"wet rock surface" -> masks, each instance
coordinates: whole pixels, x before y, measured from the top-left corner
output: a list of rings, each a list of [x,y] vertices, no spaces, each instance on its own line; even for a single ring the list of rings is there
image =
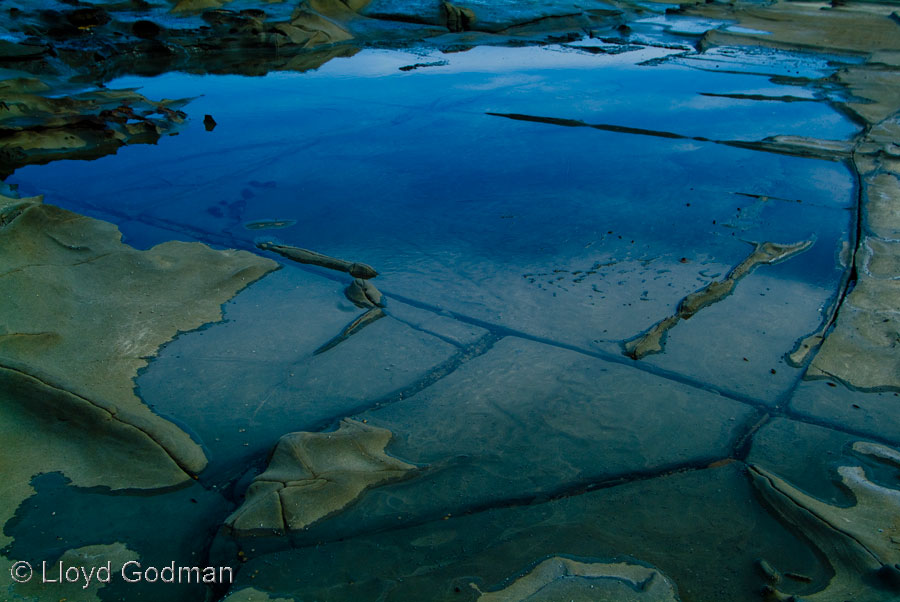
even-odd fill
[[[669,329],[675,326],[679,320],[687,320],[703,308],[720,301],[729,295],[740,280],[754,270],[758,265],[777,263],[805,250],[812,245],[812,240],[798,243],[785,245],[768,242],[757,244],[753,252],[729,272],[724,280],[712,282],[701,289],[686,296],[679,302],[676,314],[660,321],[645,333],[625,343],[625,354],[634,359],[640,359],[649,354],[663,352],[663,342]]]
[[[824,578],[811,551],[755,502],[753,490],[742,470],[733,464],[636,482],[552,501],[496,508],[415,525],[400,525],[387,532],[259,556],[245,564],[244,579],[255,574],[254,584],[274,596],[296,592],[322,599],[348,599],[353,598],[403,600],[425,597],[436,600],[477,600],[482,593],[501,590],[544,559],[561,556],[583,563],[650,565],[675,583],[680,600],[759,600],[760,577],[754,560],[763,556],[787,571]],[[717,580],[695,570],[697,563],[721,568]],[[729,558],[727,565],[716,559]],[[753,536],[765,532],[765,539]]]
[[[384,450],[391,437],[390,431],[350,420],[344,420],[337,431],[330,433],[293,433],[283,436],[276,446],[265,472],[256,477],[248,489],[245,502],[225,523],[238,536],[279,533],[304,529],[329,515],[340,511],[355,500],[367,489],[405,476],[416,467],[385,455]]]
[[[133,392],[133,379],[159,347],[182,330],[189,330],[220,318],[219,305],[275,267],[272,263],[242,252],[218,252],[199,244],[170,243],[142,253],[122,243],[117,228],[43,203],[39,198],[17,199],[0,196],[4,218],[0,238],[3,249],[4,318],[0,331],[0,361],[8,432],[22,430],[8,439],[19,449],[6,459],[22,480],[49,468],[47,455],[41,454],[27,462],[29,431],[16,426],[17,415],[29,423],[46,421],[38,430],[76,431],[61,437],[48,437],[48,445],[70,446],[72,438],[96,438],[97,443],[86,447],[84,458],[75,451],[59,455],[55,461],[67,476],[82,486],[104,485],[112,488],[163,487],[177,484],[200,472],[207,462],[201,449],[180,428],[152,412]],[[198,290],[206,291],[200,298],[194,297]]]
[[[15,600],[615,600],[884,602],[898,595],[899,354],[900,54],[896,6],[863,1],[685,3],[365,0],[153,0],[120,3],[5,0],[0,17],[0,426],[5,445],[0,488],[0,574],[13,576],[13,561],[228,567],[235,582],[69,584],[0,582],[0,598]]]
[[[114,225],[81,216],[42,202],[41,198],[4,197],[0,197],[3,295],[4,317],[0,330],[0,414],[7,449],[2,459],[6,480],[2,502],[3,523],[7,522],[22,502],[32,494],[31,478],[40,473],[58,471],[79,487],[103,487],[112,490],[163,489],[187,483],[207,465],[204,451],[179,427],[150,410],[134,392],[134,378],[161,346],[182,330],[190,330],[220,318],[220,304],[276,267],[269,261],[241,252],[218,252],[200,244],[170,243],[142,252],[122,243]]]
[[[629,563],[583,563],[560,557],[555,557],[543,561],[528,573],[500,591],[482,593],[477,600],[484,602],[569,599],[616,600],[629,601],[633,600],[678,601],[674,585],[663,575],[651,568]]]

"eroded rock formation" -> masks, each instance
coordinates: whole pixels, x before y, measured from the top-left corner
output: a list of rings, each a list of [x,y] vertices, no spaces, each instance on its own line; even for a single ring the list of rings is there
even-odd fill
[[[714,281],[699,290],[684,297],[679,303],[676,313],[665,318],[637,337],[625,342],[625,354],[634,359],[640,359],[646,355],[663,351],[666,333],[682,319],[687,320],[704,308],[723,299],[731,294],[738,282],[753,271],[758,265],[778,263],[807,250],[814,242],[810,240],[789,244],[781,244],[769,242],[759,243],[750,255],[732,269],[722,281]]]
[[[545,560],[501,590],[490,592],[481,592],[477,602],[553,602],[561,600],[589,600],[597,602],[679,602],[676,587],[667,577],[655,569],[642,565],[626,562],[609,563],[595,562],[582,562],[559,556]]]
[[[201,447],[179,427],[154,413],[135,393],[133,379],[161,345],[177,335],[221,318],[221,305],[246,286],[277,267],[274,262],[242,251],[217,251],[198,243],[169,242],[142,252],[122,243],[118,229],[112,224],[84,217],[42,202],[40,197],[21,199],[0,197],[0,425],[6,450],[0,459],[5,477],[0,503],[0,525],[6,522],[22,500],[31,495],[30,477],[40,472],[60,471],[75,484],[84,487],[103,486],[111,489],[168,487],[187,481],[205,467],[206,459]]]
[[[272,251],[299,263],[314,265],[348,273],[355,278],[368,279],[376,277],[378,273],[375,269],[365,263],[352,262],[336,258],[305,249],[268,242],[260,242],[256,244],[260,249]]]
[[[387,455],[384,451],[392,436],[390,431],[345,418],[337,431],[328,433],[291,433],[283,436],[276,446],[266,471],[258,476],[249,487],[244,504],[226,520],[226,524],[237,536],[277,534],[302,529],[342,509],[361,496],[366,489],[408,476],[416,467]]]
[[[776,475],[758,466],[752,466],[750,473],[754,484],[765,502],[778,516],[801,531],[826,557],[834,573],[826,587],[813,594],[804,595],[802,599],[812,602],[842,602],[850,599],[862,602],[887,602],[900,596],[900,586],[896,577],[900,558],[900,490],[879,485],[870,480],[862,466],[842,466],[837,469],[843,484],[854,495],[856,503],[849,507],[841,507],[826,503],[798,489]],[[853,445],[854,451],[900,469],[900,453],[883,445],[866,442],[858,442]],[[794,600],[793,596],[779,590],[778,572],[768,571],[770,580],[777,582],[768,588],[768,598],[775,600]]]

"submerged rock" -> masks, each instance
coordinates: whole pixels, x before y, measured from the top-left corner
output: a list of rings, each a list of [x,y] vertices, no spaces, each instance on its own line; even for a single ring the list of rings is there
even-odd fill
[[[297,223],[296,220],[286,219],[281,220],[261,220],[251,221],[244,224],[244,227],[249,230],[279,229],[291,227]]]
[[[316,349],[313,354],[316,355],[326,352],[360,331],[367,326],[376,321],[386,316],[383,310],[379,307],[374,307],[354,320],[348,325],[336,336],[323,345]]]
[[[491,592],[481,592],[477,602],[554,602],[562,600],[588,600],[596,602],[679,602],[676,587],[668,578],[654,568],[626,562],[611,563],[593,562],[581,562],[568,558],[556,556],[542,562],[502,590]]]
[[[339,511],[361,496],[366,489],[408,476],[415,466],[388,456],[384,451],[392,436],[387,430],[345,418],[337,431],[330,433],[293,432],[282,437],[275,448],[267,470],[254,480],[247,492],[244,504],[225,521],[235,535],[244,536],[257,534],[268,535],[302,529]]]
[[[385,307],[385,302],[381,293],[371,282],[356,277],[345,290],[346,297],[356,305],[362,308]]]
[[[356,278],[366,279],[375,278],[379,274],[375,269],[365,263],[352,262],[332,257],[302,248],[276,244],[269,242],[259,242],[257,248],[272,251],[300,263],[314,265],[348,273]]]
[[[634,359],[639,359],[653,353],[663,352],[666,333],[680,321],[689,319],[702,309],[725,298],[730,295],[739,281],[754,270],[758,266],[764,264],[773,264],[790,258],[806,250],[813,244],[813,240],[789,244],[781,244],[769,242],[759,243],[751,254],[732,269],[723,281],[714,281],[703,288],[684,297],[680,302],[674,315],[665,318],[640,335],[624,343],[625,354]]]
[[[243,547],[249,559],[235,579],[238,587],[256,586],[301,600],[424,600],[442,602],[477,600],[479,593],[471,585],[499,600],[521,600],[502,589],[535,565],[535,559],[559,559],[562,550],[572,561],[571,576],[549,581],[552,587],[587,585],[578,595],[552,597],[553,602],[606,600],[612,602],[678,599],[674,585],[686,600],[709,602],[760,602],[758,576],[752,561],[763,556],[776,566],[817,577],[814,553],[760,506],[738,462],[716,468],[673,472],[658,478],[640,479],[617,486],[552,498],[520,498],[476,508],[461,506],[450,515],[432,515],[431,520],[396,520],[402,511],[395,508],[393,526],[346,538],[334,535],[290,549],[256,556],[250,549],[260,552],[259,540],[246,541]],[[590,596],[606,587],[614,593],[604,598]],[[625,552],[641,561],[617,557]],[[469,483],[462,477],[457,486],[464,489]],[[609,575],[593,579],[580,573]],[[716,571],[718,579],[698,567]],[[425,476],[407,483],[423,483]],[[643,591],[630,584],[645,584]],[[608,563],[591,561],[616,558]],[[372,491],[387,493],[387,487]]]
[[[293,598],[275,597],[267,593],[253,587],[247,587],[238,590],[228,595],[223,602],[293,602]]]

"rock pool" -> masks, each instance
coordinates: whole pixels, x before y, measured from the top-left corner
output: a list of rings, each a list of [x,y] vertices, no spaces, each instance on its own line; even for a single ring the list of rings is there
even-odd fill
[[[0,459],[0,600],[331,600],[572,600],[722,602],[781,600],[881,602],[900,598],[900,18],[891,6],[868,2],[802,3],[476,2],[458,5],[397,0],[283,2],[161,0],[143,3],[9,3],[0,34],[0,431],[8,445]]]

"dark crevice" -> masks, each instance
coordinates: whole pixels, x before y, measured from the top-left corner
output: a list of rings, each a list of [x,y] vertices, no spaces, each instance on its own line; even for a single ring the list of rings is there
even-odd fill
[[[787,411],[773,412],[773,417],[782,417],[789,420],[820,427],[850,435],[863,439],[879,443],[892,447],[896,447],[900,444],[900,440],[893,440],[869,432],[865,432],[848,426],[833,423],[827,420],[812,416],[808,416],[792,410]]]
[[[743,427],[743,432],[736,437],[733,449],[732,457],[741,461],[745,461],[752,447],[753,441],[756,434],[771,418],[771,413],[756,412],[753,416],[750,417]]]
[[[608,476],[600,479],[586,479],[570,482],[539,493],[504,498],[462,506],[453,509],[452,516],[457,517],[475,515],[493,511],[538,506],[552,502],[630,484],[710,469],[727,463],[734,459],[718,457],[708,457],[689,462],[673,464],[651,469]],[[344,541],[414,528],[445,520],[448,515],[446,509],[436,515],[432,514],[415,518],[405,519],[402,525],[389,525],[381,526],[332,539],[326,538],[308,542],[292,542],[288,545],[294,549],[304,549]]]
[[[710,142],[708,138],[697,138],[670,132],[607,124],[589,124],[581,120],[536,116],[513,113],[502,113],[486,112],[487,115],[507,118],[512,120],[533,122],[568,127],[584,127],[606,131],[665,138],[678,139],[690,139],[699,141]]]
[[[777,404],[779,408],[790,408],[791,401],[797,389],[806,378],[806,368],[811,364],[829,331],[833,328],[840,310],[848,296],[855,286],[858,278],[856,265],[859,248],[862,240],[863,208],[865,194],[862,176],[855,162],[855,156],[860,145],[868,136],[872,126],[867,126],[856,138],[850,161],[846,162],[855,180],[856,190],[855,204],[848,243],[850,251],[847,266],[842,274],[837,293],[829,306],[818,329],[798,340],[795,344],[794,349],[785,356],[789,365],[804,369],[791,388],[782,395]],[[817,336],[821,337],[819,341],[807,351],[801,364],[793,363],[788,357],[799,351],[806,340]]]
[[[387,311],[384,312],[391,318],[413,330],[438,339],[459,349],[465,349],[465,345],[449,337],[424,327],[400,318]]]
[[[718,144],[748,150],[773,153],[797,157],[835,161],[841,161],[848,158],[848,151],[835,148],[826,148],[814,145],[803,145],[780,140],[776,137],[755,141],[729,140],[717,140],[699,136],[690,136],[671,132],[608,124],[590,124],[579,120],[536,116],[512,113],[500,113],[486,112],[487,115],[507,118],[512,120],[525,121],[568,127],[584,127],[611,132],[671,139],[691,140],[697,142]]]
[[[354,417],[365,412],[378,409],[407,399],[421,392],[454,372],[466,363],[487,353],[503,337],[493,334],[487,334],[476,342],[462,349],[451,357],[431,370],[419,380],[400,389],[374,400],[368,400],[336,416],[324,419],[306,429],[311,432],[315,432],[336,429],[343,418]]]
[[[725,93],[700,92],[699,94],[702,96],[740,100],[768,101],[785,102],[827,102],[828,99],[800,97],[790,95],[774,96],[769,96],[761,94]]]
[[[158,446],[187,477],[195,477],[195,473],[183,464],[181,460],[170,452],[154,435],[143,428],[121,419],[117,414],[89,399],[71,391],[53,384],[34,375],[13,367],[0,364],[0,371],[8,371],[18,375],[23,378],[39,383],[42,386],[59,392],[65,395],[69,395],[105,413],[109,418],[121,424],[132,428],[144,434],[147,438]]]
[[[514,337],[574,352],[609,362],[634,368],[641,371],[704,391],[716,393],[723,397],[748,405],[765,410],[771,405],[762,400],[756,399],[658,367],[638,362],[618,354],[585,348],[548,339],[488,322],[441,308],[397,294],[386,295],[411,306],[437,314],[447,315],[461,322],[473,325],[486,330],[498,337]]]

